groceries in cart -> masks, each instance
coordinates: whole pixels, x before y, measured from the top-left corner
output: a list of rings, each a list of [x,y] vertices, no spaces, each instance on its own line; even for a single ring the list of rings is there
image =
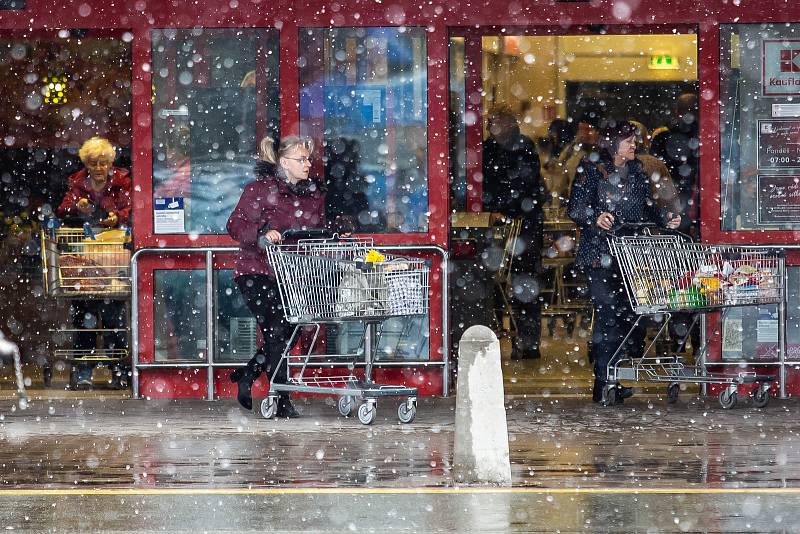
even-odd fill
[[[655,305],[662,304],[671,309],[698,308],[712,307],[722,305],[741,305],[751,303],[758,303],[759,299],[776,297],[778,292],[777,281],[778,271],[774,260],[758,254],[727,260],[720,254],[714,254],[713,250],[696,269],[689,268],[681,271],[672,268],[670,273],[651,265],[639,265],[632,274],[636,305]]]
[[[422,273],[419,269],[421,261],[400,257],[388,257],[374,249],[369,249],[363,257],[355,256],[352,263],[342,266],[342,276],[337,288],[336,309],[339,317],[368,316],[387,314],[393,316],[426,314]]]
[[[130,232],[126,229],[117,229],[97,231],[86,225],[82,228],[54,227],[42,232],[42,250],[45,281],[48,292],[54,295],[95,296],[126,296],[130,291],[130,252],[127,247],[130,240]]]

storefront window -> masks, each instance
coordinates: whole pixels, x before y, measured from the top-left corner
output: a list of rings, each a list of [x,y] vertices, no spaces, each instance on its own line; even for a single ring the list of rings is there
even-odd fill
[[[723,230],[800,229],[800,104],[797,99],[800,95],[800,24],[774,24],[721,25],[720,91],[721,111],[721,202]]]
[[[427,77],[426,40],[424,28],[302,28],[299,37],[300,110],[301,134],[312,137],[321,147],[322,161],[317,161],[311,171],[324,178],[327,188],[327,211],[329,218],[343,216],[351,219],[358,232],[426,232],[428,228],[427,126]]]
[[[225,224],[245,185],[253,179],[252,170],[258,139],[266,135],[277,136],[279,130],[278,35],[275,29],[166,29],[152,31],[153,81],[153,167],[154,233],[225,234]]]
[[[154,315],[157,319],[155,326],[155,347],[156,361],[178,360],[205,361],[207,348],[206,309],[206,270],[159,270],[155,272]],[[233,280],[233,270],[214,270],[215,362],[247,361],[254,353],[258,343],[257,324],[245,304]]]
[[[154,325],[155,361],[171,361],[176,360],[205,361],[207,356],[206,299],[206,281],[205,270],[157,270],[154,274]]]
[[[255,352],[258,344],[257,323],[247,307],[234,281],[232,269],[215,271],[215,303],[216,337],[215,360],[219,362],[233,362],[249,360]]]
[[[727,361],[777,361],[779,357],[778,305],[769,306],[732,308],[728,310],[723,325],[723,335],[722,358]],[[787,275],[786,361],[800,361],[800,267],[788,267]]]
[[[466,211],[466,116],[465,41],[463,37],[451,37],[449,43],[449,77],[450,85],[448,119],[449,167],[451,210],[458,211]]]

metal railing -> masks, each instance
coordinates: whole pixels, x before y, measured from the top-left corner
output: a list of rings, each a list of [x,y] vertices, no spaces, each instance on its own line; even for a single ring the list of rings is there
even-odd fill
[[[214,289],[213,260],[214,254],[232,254],[238,252],[238,247],[182,247],[178,248],[145,248],[137,250],[131,257],[131,333],[132,398],[136,399],[140,398],[139,369],[180,368],[207,369],[207,400],[214,400],[214,367],[228,368],[244,366],[247,362],[215,361],[215,342],[216,336],[214,314]],[[138,262],[141,257],[147,255],[170,255],[173,254],[205,254],[206,296],[206,359],[202,362],[180,361],[145,363],[139,362],[139,339]],[[430,252],[439,253],[442,261],[440,269],[442,276],[442,319],[441,323],[442,341],[442,360],[423,360],[377,361],[372,364],[377,367],[443,367],[442,396],[448,396],[450,368],[448,295],[449,285],[449,253],[442,247],[435,245],[376,245],[382,251]]]

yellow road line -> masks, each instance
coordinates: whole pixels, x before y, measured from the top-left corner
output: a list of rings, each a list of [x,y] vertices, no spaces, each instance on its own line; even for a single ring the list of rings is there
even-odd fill
[[[499,488],[477,487],[436,488],[290,488],[271,487],[270,488],[182,488],[140,489],[136,488],[118,489],[51,489],[0,490],[0,498],[18,496],[81,496],[104,495],[326,495],[330,494],[365,495],[379,494],[390,495],[439,494],[446,495],[489,494],[671,494],[800,494],[800,487],[796,488],[569,488]]]

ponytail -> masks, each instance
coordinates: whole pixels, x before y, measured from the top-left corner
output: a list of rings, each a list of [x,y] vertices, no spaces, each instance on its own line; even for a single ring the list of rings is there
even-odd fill
[[[272,164],[277,165],[279,159],[296,146],[302,146],[312,153],[314,148],[314,143],[312,139],[305,137],[296,136],[295,135],[284,137],[281,141],[276,154],[275,147],[275,140],[268,136],[263,138],[260,143],[258,158]]]

